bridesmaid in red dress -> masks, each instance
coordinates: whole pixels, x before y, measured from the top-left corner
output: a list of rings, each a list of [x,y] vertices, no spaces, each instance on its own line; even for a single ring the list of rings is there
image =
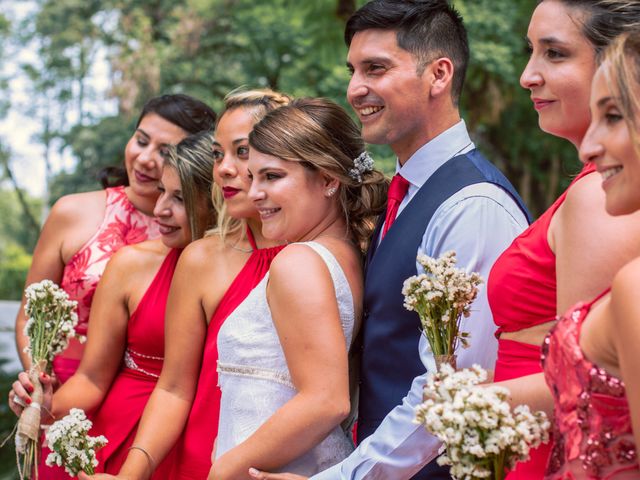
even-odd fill
[[[124,152],[126,173],[122,180],[123,186],[65,196],[56,202],[44,226],[33,256],[33,261],[26,280],[27,285],[46,278],[60,284],[67,292],[72,300],[78,301],[78,334],[86,335],[88,318],[95,290],[107,262],[115,252],[123,246],[160,237],[151,213],[158,195],[157,185],[162,167],[161,151],[171,144],[175,144],[188,135],[213,128],[215,113],[204,103],[185,95],[165,95],[149,100],[144,106],[137,123],[135,132],[127,144]],[[73,338],[69,347],[54,361],[54,372],[62,383],[75,373],[85,346]],[[28,341],[22,332],[26,319],[22,307],[16,319],[16,340],[21,360],[25,368],[29,368],[28,359],[23,350]]]
[[[593,164],[587,164],[565,192],[542,216],[517,238],[495,263],[488,279],[488,298],[498,330],[499,344],[494,380],[501,381],[541,372],[539,345],[553,324],[555,318],[581,299],[592,298],[605,288],[622,265],[639,254],[640,215],[614,218],[606,213],[604,207],[605,199]],[[529,88],[542,130],[570,141],[579,149],[590,122],[588,103],[591,81],[596,69],[596,54],[619,33],[631,27],[640,17],[640,3],[623,0],[604,2],[556,0],[542,0],[534,12],[528,30],[531,58],[521,77],[522,87]],[[551,446],[544,445],[533,453],[530,462],[519,464],[509,476],[511,480],[542,478]],[[536,384],[529,384],[529,403],[535,403],[535,396],[545,394],[536,390]]]
[[[248,136],[254,124],[270,111],[289,102],[289,97],[269,90],[231,92],[225,100],[225,111],[220,115],[214,136],[214,178],[217,190],[224,198],[224,206],[218,217],[219,226],[211,235],[190,245],[183,253],[177,267],[167,306],[165,360],[161,376],[145,410],[134,446],[117,478],[147,479],[152,469],[168,455],[173,445],[177,443],[177,455],[172,474],[155,478],[178,479],[206,479],[211,465],[211,453],[216,436],[220,394],[217,384],[217,333],[226,318],[265,275],[272,260],[282,247],[267,241],[262,236],[258,213],[248,195],[250,184],[247,169],[249,147]],[[114,478],[97,475],[91,478]]]
[[[45,411],[55,418],[63,416],[73,407],[85,409],[94,421],[93,434],[106,436],[109,442],[98,454],[98,471],[117,472],[125,458],[134,438],[139,420],[161,370],[164,351],[164,316],[168,293],[176,264],[183,248],[194,239],[200,238],[213,223],[215,213],[211,200],[213,158],[211,133],[205,132],[182,140],[175,149],[170,148],[158,187],[160,195],[153,211],[162,236],[160,240],[149,241],[121,249],[110,261],[98,286],[90,323],[91,334],[84,357],[77,372],[54,394]],[[41,478],[57,477],[61,470],[55,473],[49,467],[41,466],[39,473]],[[28,389],[28,382],[21,373],[21,380]],[[15,386],[15,393],[21,394]]]
[[[637,286],[640,281],[640,256],[624,266],[614,277],[612,285],[590,302],[577,304],[561,317],[546,338],[542,347],[542,361],[547,384],[546,397],[535,396],[533,408],[544,408],[553,405],[554,446],[544,478],[551,480],[588,479],[624,479],[639,478],[638,447],[640,443],[640,376],[636,373],[640,361],[640,306],[637,301]],[[624,35],[609,48],[602,65],[595,75],[591,97],[592,122],[579,150],[583,161],[595,164],[602,187],[606,194],[606,211],[613,216],[627,215],[640,210],[640,31]],[[504,382],[511,390],[513,403],[528,403],[531,398],[525,394],[527,385],[540,382],[541,374]]]

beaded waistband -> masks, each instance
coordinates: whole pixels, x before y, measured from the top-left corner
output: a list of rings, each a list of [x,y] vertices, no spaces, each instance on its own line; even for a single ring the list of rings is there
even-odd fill
[[[134,357],[136,357],[140,363],[149,363],[149,366],[156,366],[159,372],[162,367],[163,357],[152,356],[139,353],[127,348],[124,354],[124,363],[127,368],[156,379],[161,375],[149,371],[139,366]],[[152,365],[153,362],[161,362],[158,365]],[[144,362],[147,360],[151,360],[152,362]]]
[[[218,362],[217,367],[217,371],[220,373],[229,375],[249,377],[273,381],[289,387],[295,390],[295,387],[292,382],[290,376],[287,372],[278,371],[264,368]]]

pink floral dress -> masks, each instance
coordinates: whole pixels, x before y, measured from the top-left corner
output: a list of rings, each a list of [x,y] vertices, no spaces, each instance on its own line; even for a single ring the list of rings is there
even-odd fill
[[[159,228],[153,218],[137,210],[126,195],[125,187],[106,188],[106,207],[103,222],[97,231],[66,265],[62,277],[61,286],[69,295],[71,299],[78,301],[78,312],[79,322],[75,332],[86,336],[90,309],[96,288],[108,261],[114,253],[124,246],[160,237]],[[74,374],[78,366],[84,347],[77,340],[72,340],[69,348],[54,360],[54,371],[60,381],[64,382]]]
[[[542,360],[545,377],[554,397],[554,443],[545,478],[550,479],[613,479],[640,478],[640,471],[632,429],[630,412],[623,381],[613,376],[586,358],[579,342],[582,324],[593,304],[607,291],[591,302],[578,304],[562,317],[546,338],[542,348]]]

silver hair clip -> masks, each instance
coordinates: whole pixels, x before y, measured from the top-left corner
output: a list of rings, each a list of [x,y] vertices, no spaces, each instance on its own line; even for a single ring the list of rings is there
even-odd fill
[[[360,183],[362,182],[362,174],[369,171],[372,171],[374,166],[374,162],[372,158],[369,153],[365,149],[358,157],[353,160],[354,167],[349,170],[348,174],[355,182]]]

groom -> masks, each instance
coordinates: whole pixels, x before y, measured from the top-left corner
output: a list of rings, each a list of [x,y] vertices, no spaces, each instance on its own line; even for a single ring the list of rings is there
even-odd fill
[[[362,124],[362,135],[367,143],[389,144],[397,156],[396,174],[391,182],[386,213],[380,220],[367,255],[362,342],[361,381],[358,424],[358,447],[348,458],[331,468],[314,476],[312,480],[365,479],[431,479],[450,478],[448,471],[434,462],[441,442],[413,422],[415,408],[421,401],[427,371],[436,368],[416,314],[403,308],[402,283],[408,277],[422,271],[415,261],[418,252],[436,257],[451,249],[457,253],[458,263],[469,271],[477,271],[486,279],[496,258],[528,224],[528,214],[518,195],[504,176],[477,151],[460,116],[458,106],[469,55],[466,31],[459,15],[445,0],[374,0],[357,11],[347,22],[345,39],[349,48],[348,65],[353,74],[346,95]],[[471,348],[458,352],[458,365],[464,368],[476,363],[490,369],[494,367],[497,345],[493,333],[495,329],[486,296],[486,289],[481,289],[471,316],[463,322],[462,330],[471,332]],[[271,480],[302,479],[291,474],[270,474],[251,471],[255,478]]]

